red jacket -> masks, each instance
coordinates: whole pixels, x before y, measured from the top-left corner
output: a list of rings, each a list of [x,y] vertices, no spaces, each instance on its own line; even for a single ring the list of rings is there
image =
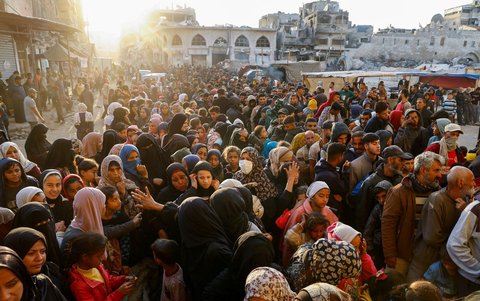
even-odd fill
[[[86,278],[78,272],[76,264],[69,271],[69,281],[71,290],[77,301],[120,301],[125,295],[117,290],[126,280],[126,276],[111,276],[108,272],[101,264],[98,269],[104,280],[104,283],[99,282]]]
[[[426,151],[430,151],[439,154],[440,150],[440,143],[432,143],[424,150]],[[466,161],[464,156],[460,149],[457,146],[456,150],[457,158],[458,163],[463,163]],[[449,158],[444,158],[447,159]]]

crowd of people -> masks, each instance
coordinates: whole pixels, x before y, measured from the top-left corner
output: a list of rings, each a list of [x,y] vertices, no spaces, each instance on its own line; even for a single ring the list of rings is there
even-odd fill
[[[466,109],[467,99],[478,101],[479,89],[447,91],[419,83],[411,86],[406,79],[400,80],[398,101],[393,101],[383,82],[371,88],[361,81],[339,87],[333,83],[309,89],[302,83],[273,81],[267,78],[250,81],[219,68],[184,66],[169,69],[165,78],[158,82],[122,79],[105,74],[93,93],[86,79],[78,80],[74,120],[77,138],[47,139],[48,127],[39,120],[31,123],[32,129],[25,143],[25,152],[3,132],[0,153],[0,294],[6,300],[281,300],[439,300],[459,298],[477,301],[480,295],[480,202],[474,198],[480,184],[480,155],[457,144],[463,125],[478,122],[476,107]],[[94,131],[95,98],[104,111],[102,131]],[[29,95],[35,105],[41,92],[31,87]],[[47,95],[39,107],[49,100]]]

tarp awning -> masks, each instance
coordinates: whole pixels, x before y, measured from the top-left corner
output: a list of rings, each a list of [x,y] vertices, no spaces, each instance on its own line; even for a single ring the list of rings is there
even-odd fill
[[[43,53],[44,57],[50,61],[61,62],[67,61],[69,60],[68,51],[63,47],[57,43],[53,46],[49,48]]]

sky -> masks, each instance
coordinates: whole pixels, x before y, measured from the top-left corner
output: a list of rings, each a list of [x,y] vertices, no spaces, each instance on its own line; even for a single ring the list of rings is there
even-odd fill
[[[198,23],[207,26],[229,24],[236,26],[243,26],[258,27],[258,21],[263,15],[280,11],[287,13],[297,13],[302,4],[312,1],[287,0],[162,0],[83,0],[84,15],[88,23],[88,30],[93,41],[103,40],[103,42],[117,39],[124,32],[134,30],[148,12],[154,9],[163,9],[186,5],[195,9]],[[429,23],[432,16],[438,13],[443,15],[444,9],[470,3],[470,0],[382,0],[339,0],[340,8],[349,12],[349,19],[353,24],[362,25],[373,25],[375,30],[391,26],[403,28],[418,28],[420,23],[423,27]]]

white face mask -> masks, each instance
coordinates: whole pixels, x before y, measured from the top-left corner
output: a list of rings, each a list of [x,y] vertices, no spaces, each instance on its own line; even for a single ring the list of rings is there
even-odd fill
[[[252,171],[253,167],[253,162],[252,162],[248,160],[240,160],[239,163],[240,170],[245,174],[248,174]]]
[[[448,150],[454,150],[456,147],[458,139],[457,137],[448,137],[450,138],[445,138],[445,140]]]

